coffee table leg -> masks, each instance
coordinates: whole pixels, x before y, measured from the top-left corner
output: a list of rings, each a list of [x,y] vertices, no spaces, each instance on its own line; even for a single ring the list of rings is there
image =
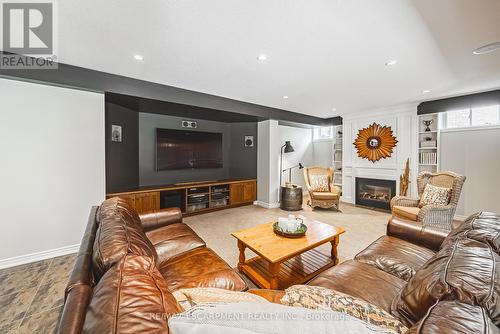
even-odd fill
[[[339,242],[339,236],[336,236],[331,242],[331,247],[332,245],[331,252],[331,257],[333,260],[335,265],[337,265],[339,263],[337,246],[338,246]]]
[[[242,271],[242,267],[245,263],[245,253],[246,245],[242,242],[238,240],[239,258],[238,267],[239,271]]]
[[[269,271],[271,276],[270,283],[270,289],[278,289],[278,277],[280,269],[280,263],[269,263]]]

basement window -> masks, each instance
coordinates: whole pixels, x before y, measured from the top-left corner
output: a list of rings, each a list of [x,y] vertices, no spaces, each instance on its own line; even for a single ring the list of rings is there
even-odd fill
[[[445,129],[457,128],[480,127],[485,126],[500,125],[500,105],[494,105],[492,106],[480,107],[465,109],[449,111],[444,113],[443,122]]]
[[[332,140],[333,138],[333,128],[332,126],[329,126],[325,127],[315,127],[313,130],[313,140],[315,141],[328,140]]]

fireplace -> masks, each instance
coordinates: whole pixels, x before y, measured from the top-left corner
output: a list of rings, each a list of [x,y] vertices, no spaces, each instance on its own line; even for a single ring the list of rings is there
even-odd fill
[[[396,181],[392,180],[361,178],[356,177],[356,188],[355,201],[356,205],[360,205],[390,211],[390,200],[395,196],[396,190]]]

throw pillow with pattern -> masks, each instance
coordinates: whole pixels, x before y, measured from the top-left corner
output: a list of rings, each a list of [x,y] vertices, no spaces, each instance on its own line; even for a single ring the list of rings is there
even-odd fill
[[[318,192],[328,192],[329,190],[329,180],[328,175],[320,175],[312,174],[314,175],[309,175],[309,179],[312,190]]]
[[[421,208],[426,205],[434,205],[445,206],[449,204],[451,193],[451,189],[442,187],[435,186],[431,184],[427,184],[425,187],[418,206]]]
[[[406,326],[393,316],[386,311],[361,299],[331,289],[315,286],[299,285],[295,285],[285,290],[285,294],[281,300],[281,304],[292,306],[298,306],[312,309],[333,310],[346,314],[366,322],[371,325],[386,329],[399,334],[405,333],[408,330]]]

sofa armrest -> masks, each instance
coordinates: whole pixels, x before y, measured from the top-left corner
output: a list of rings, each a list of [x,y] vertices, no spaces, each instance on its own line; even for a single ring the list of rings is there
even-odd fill
[[[158,228],[176,223],[182,222],[182,214],[180,208],[171,208],[167,209],[164,209],[161,211],[139,215],[143,228],[145,232],[153,230]]]
[[[417,207],[419,203],[419,199],[415,199],[404,196],[395,196],[391,199],[390,204],[391,210],[393,206],[398,206],[413,207]]]
[[[444,231],[431,228],[426,226],[421,223],[402,219],[393,216],[389,221],[387,228],[387,235],[408,241],[420,246],[428,248],[435,251],[438,251],[443,241],[449,233]]]
[[[438,229],[442,229],[447,231],[451,231],[453,227],[453,219],[456,208],[454,205],[449,204],[445,206],[435,205],[426,205],[421,208],[418,214],[417,220],[423,224],[427,226],[431,226]]]
[[[281,298],[285,295],[285,291],[278,290],[264,289],[251,289],[246,292],[251,293],[257,295],[264,298],[270,302],[280,304],[280,302]]]

